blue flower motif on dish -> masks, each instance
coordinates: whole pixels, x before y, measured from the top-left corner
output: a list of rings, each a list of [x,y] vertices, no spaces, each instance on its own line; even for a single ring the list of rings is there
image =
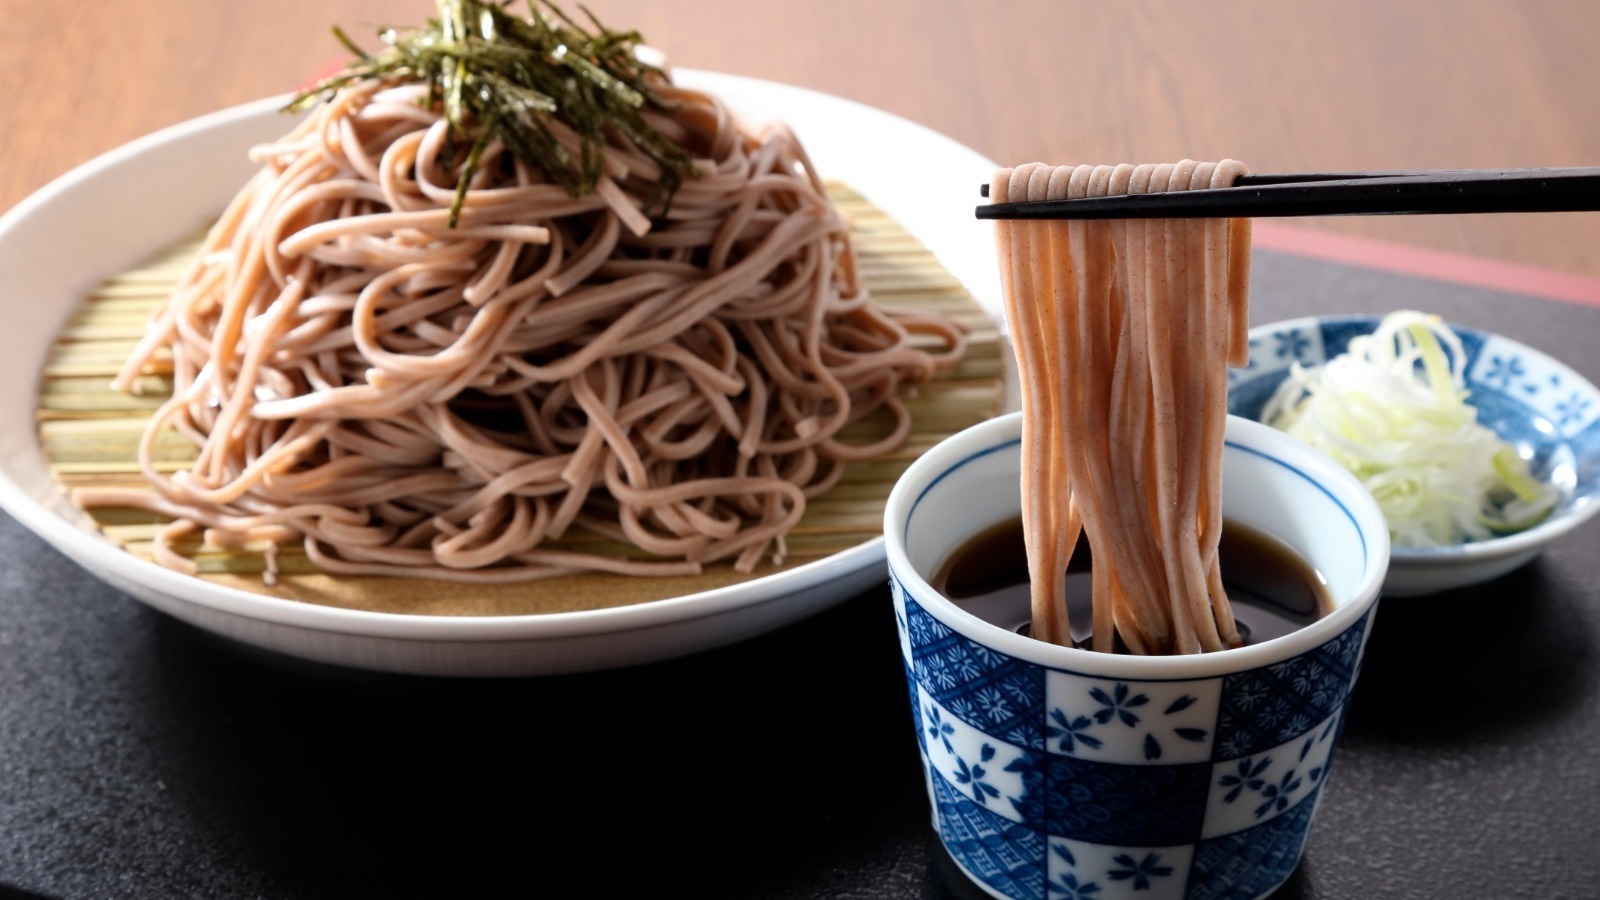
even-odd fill
[[[1528,373],[1520,356],[1511,354],[1502,355],[1490,354],[1488,367],[1483,374],[1483,382],[1497,385],[1502,391],[1510,390],[1513,382],[1520,382]],[[1537,392],[1537,386],[1533,386],[1533,392]]]
[[[1341,710],[1290,742],[1235,760],[1219,761],[1213,768],[1202,838],[1211,838],[1248,828],[1284,813],[1313,794],[1325,780],[1337,736]]]
[[[1014,821],[1023,821],[1016,802],[1025,793],[1024,776],[1029,768],[1029,761],[1023,749],[999,740],[952,715],[925,691],[919,691],[918,706],[922,714],[924,742],[929,766],[956,791],[976,803]]]
[[[1482,349],[1466,377],[1470,390],[1486,388],[1517,396],[1539,415],[1549,420],[1561,436],[1569,439],[1600,418],[1600,394],[1563,364],[1551,358],[1531,351],[1505,338],[1491,335],[1484,339]]]
[[[1469,402],[1476,408],[1478,420],[1512,445],[1536,477],[1547,480],[1563,495],[1547,521],[1586,517],[1600,506],[1600,389],[1568,366],[1514,340],[1452,324],[1463,345]],[[1230,413],[1258,421],[1268,400],[1287,375],[1287,367],[1270,358],[1275,335],[1320,326],[1321,349],[1307,349],[1305,363],[1313,364],[1344,351],[1353,337],[1370,333],[1381,321],[1377,316],[1331,316],[1318,319],[1298,319],[1256,327],[1251,333],[1252,356],[1248,368],[1231,372],[1227,399]],[[1391,580],[1399,583],[1395,594],[1425,592],[1436,577],[1404,558],[1411,551],[1399,550],[1391,570]],[[1488,577],[1498,573],[1492,566],[1471,566]],[[1509,560],[1514,567],[1531,555]],[[1458,583],[1443,575],[1449,587]],[[1536,555],[1542,544],[1528,552]]]
[[[1281,332],[1273,336],[1276,342],[1275,353],[1279,359],[1285,359],[1291,362],[1304,362],[1306,352],[1312,346],[1311,329],[1295,329]]]
[[[1046,699],[1045,748],[1048,752],[1110,762],[1141,765],[1209,761],[1222,681],[1218,679],[1177,682],[1153,682],[1101,679],[1063,671],[1050,671],[1045,678]]]
[[[1574,390],[1567,398],[1555,404],[1554,411],[1557,415],[1556,424],[1558,428],[1583,421],[1590,409],[1594,404],[1594,399]]]
[[[1307,364],[1318,362],[1323,358],[1323,335],[1315,320],[1307,319],[1284,324],[1284,328],[1270,335],[1270,341],[1253,335],[1249,343],[1250,360],[1245,368],[1230,369],[1228,374],[1230,385],[1248,379],[1256,379],[1268,374],[1285,372],[1296,362]]]

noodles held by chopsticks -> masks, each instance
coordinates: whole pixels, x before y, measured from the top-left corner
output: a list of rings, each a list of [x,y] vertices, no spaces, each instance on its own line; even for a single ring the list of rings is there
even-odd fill
[[[144,506],[173,518],[155,545],[162,563],[193,572],[175,542],[194,531],[215,545],[302,540],[308,556],[322,571],[500,582],[590,570],[652,575],[689,574],[718,559],[750,572],[764,556],[782,561],[785,536],[813,497],[838,481],[847,462],[875,457],[902,443],[910,425],[898,391],[960,361],[964,335],[945,318],[875,307],[860,281],[846,230],[798,141],[781,125],[753,135],[715,98],[659,79],[655,87],[665,109],[644,112],[651,125],[689,150],[699,175],[683,182],[661,215],[660,166],[618,133],[609,137],[596,190],[576,196],[495,140],[484,147],[452,228],[451,211],[467,152],[422,85],[372,78],[345,86],[283,138],[252,152],[261,169],[212,227],[203,250],[116,381],[129,390],[154,353],[171,348],[175,392],[152,418],[139,449],[140,468],[156,492],[85,488],[73,494],[82,506]],[[547,547],[577,528],[628,543],[642,555],[608,556]],[[193,466],[168,476],[151,462],[157,438],[172,430],[199,450]],[[880,410],[895,424],[865,445],[843,442],[840,430]],[[945,349],[934,354],[911,346],[915,332],[935,335]]]
[[[1081,532],[1092,547],[1093,650],[1111,653],[1118,643],[1138,654],[1194,653],[1240,644],[1216,558],[1221,531],[1221,463],[1226,415],[1226,366],[1247,363],[1247,297],[1250,237],[1249,219],[996,221],[1008,324],[1021,368],[1023,521],[1032,589],[1032,635],[1052,643],[1072,644],[1066,609],[1065,570]],[[1063,199],[1230,186],[1246,169],[1239,162],[1202,163],[1186,160],[1177,164],[1057,167],[1033,164],[997,171],[990,186],[992,202]]]

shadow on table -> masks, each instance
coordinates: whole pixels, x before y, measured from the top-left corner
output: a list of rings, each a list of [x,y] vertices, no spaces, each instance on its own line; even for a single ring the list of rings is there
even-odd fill
[[[210,841],[268,896],[451,895],[537,891],[541,896],[637,896],[690,890],[698,896],[978,898],[933,837],[887,593],[876,590],[779,632],[690,658],[609,672],[519,680],[457,680],[370,674],[299,661],[228,642],[154,613],[149,664],[155,676],[140,713],[158,723],[167,792],[195,825],[184,838]],[[1427,746],[1488,739],[1571,712],[1574,685],[1592,681],[1597,630],[1589,604],[1570,602],[1562,568],[1535,564],[1487,585],[1436,597],[1383,601],[1346,731],[1348,740]],[[1307,896],[1304,866],[1275,897]]]
[[[169,786],[217,838],[234,842],[272,890],[303,898],[390,890],[459,892],[498,886],[538,890],[541,896],[648,896],[690,887],[703,896],[813,897],[839,888],[878,897],[872,887],[920,879],[927,810],[887,592],[872,592],[782,631],[688,659],[593,674],[514,680],[457,680],[371,674],[307,663],[230,643],[165,618],[157,633],[162,685],[148,713],[171,723],[183,783]]]
[[[1472,738],[1490,738],[1559,716],[1580,702],[1579,687],[1589,681],[1597,647],[1592,609],[1573,600],[1574,594],[1536,562],[1488,583],[1429,596],[1382,598],[1347,722],[1347,734],[1415,744],[1447,743]]]

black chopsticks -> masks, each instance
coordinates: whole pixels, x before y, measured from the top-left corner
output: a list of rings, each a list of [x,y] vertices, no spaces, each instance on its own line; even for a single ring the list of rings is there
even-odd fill
[[[1483,169],[1265,174],[1242,176],[1229,188],[981,205],[975,209],[978,219],[1100,219],[1129,218],[1262,217],[1583,211],[1600,209],[1600,167]],[[980,193],[988,195],[987,184]]]

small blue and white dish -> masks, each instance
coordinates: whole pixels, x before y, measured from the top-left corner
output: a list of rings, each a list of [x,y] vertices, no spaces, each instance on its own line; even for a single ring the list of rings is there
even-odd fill
[[[1600,511],[1600,389],[1571,368],[1541,352],[1503,336],[1449,322],[1466,354],[1465,381],[1480,421],[1513,446],[1526,462],[1533,476],[1554,486],[1561,498],[1541,524],[1518,533],[1436,549],[1394,547],[1383,593],[1387,596],[1415,596],[1468,586],[1503,575],[1534,559],[1555,540]],[[1230,372],[1229,412],[1259,422],[1263,409],[1294,363],[1313,367],[1344,352],[1353,338],[1374,332],[1381,317],[1349,315],[1300,318],[1251,328],[1249,366]]]

